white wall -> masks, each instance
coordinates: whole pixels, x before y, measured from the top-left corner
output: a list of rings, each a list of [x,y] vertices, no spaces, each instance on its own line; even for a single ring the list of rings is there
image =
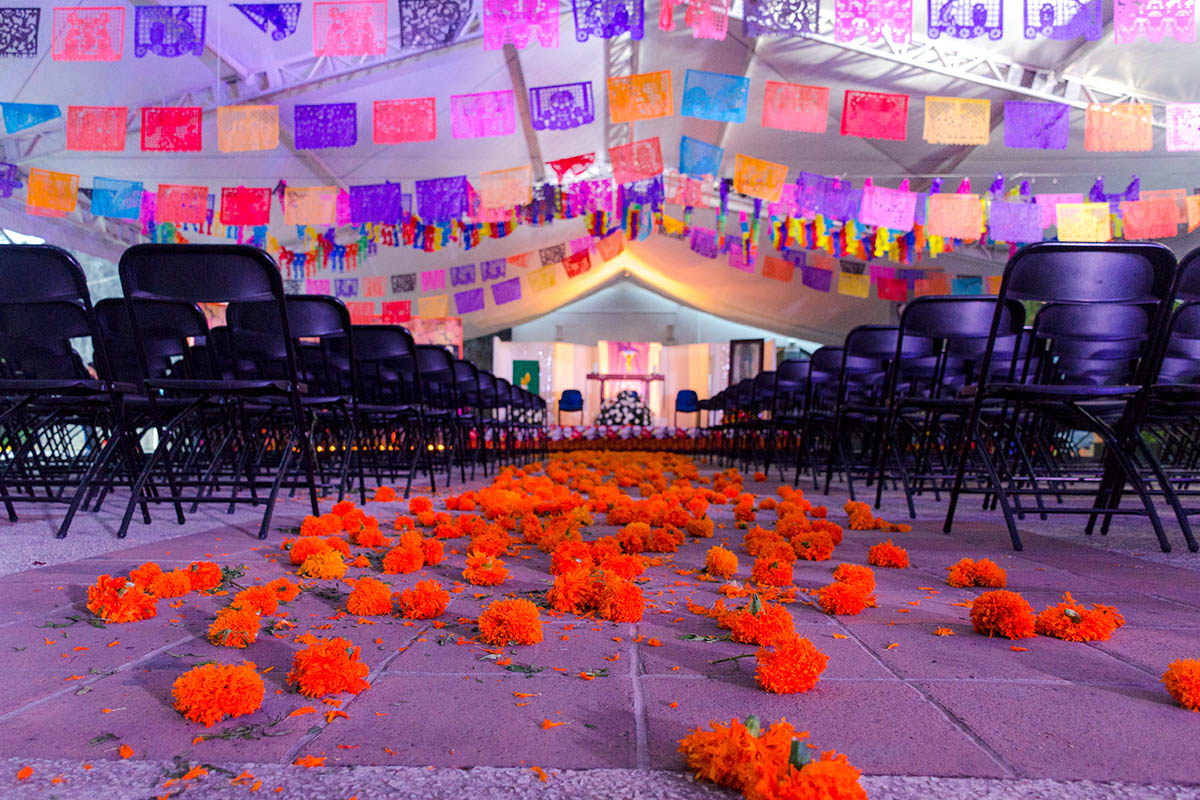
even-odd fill
[[[819,345],[801,340],[784,338],[773,332],[729,321],[668,299],[627,280],[613,285],[525,324],[512,327],[512,341],[556,341],[561,326],[561,341],[594,345],[598,340],[652,341],[678,345],[728,341],[735,339],[775,338],[775,346],[786,346],[792,341],[811,351]],[[674,341],[667,339],[668,325],[674,325]]]

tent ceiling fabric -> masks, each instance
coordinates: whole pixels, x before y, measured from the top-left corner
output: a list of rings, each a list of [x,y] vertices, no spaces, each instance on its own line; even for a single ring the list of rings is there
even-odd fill
[[[994,124],[1003,102],[1019,95],[809,39],[771,36],[748,40],[735,19],[724,42],[693,38],[686,25],[665,33],[656,24],[657,1],[647,0],[646,36],[638,45],[637,72],[672,70],[675,116],[635,123],[635,138],[660,137],[666,165],[675,167],[682,134],[724,146],[723,175],[730,176],[737,152],[788,165],[791,177],[801,170],[876,180],[892,187],[905,175],[927,176],[952,167],[954,176],[970,176],[979,191],[1000,171],[1010,178],[1032,177],[1035,192],[1084,192],[1097,175],[1105,175],[1114,190],[1138,174],[1145,190],[1196,185],[1192,153],[1166,153],[1160,129],[1152,153],[1095,154],[1083,150],[1083,110],[1071,110],[1071,145],[1065,152],[1005,149],[1002,126],[993,130],[990,145],[975,148],[926,144],[921,135],[924,94],[991,99]],[[216,113],[204,115],[204,152],[183,154],[141,153],[136,129],[121,153],[94,153],[47,149],[20,164],[80,174],[85,189],[94,175],[144,181],[150,191],[158,182],[207,184],[215,193],[223,186],[325,185],[331,175],[344,185],[400,180],[409,191],[414,179],[478,173],[529,164],[530,151],[520,125],[512,136],[458,141],[450,136],[450,95],[512,88],[504,51],[489,50],[476,38],[349,77],[281,91],[265,102],[280,105],[280,122],[289,129],[296,103],[358,103],[358,144],[351,148],[297,152],[284,145],[270,152],[225,154],[217,150]],[[558,286],[541,293],[525,290],[521,301],[466,316],[466,335],[487,333],[544,313],[587,292],[626,268],[660,291],[711,313],[818,341],[833,340],[857,323],[884,320],[893,312],[890,303],[822,294],[730,269],[723,258],[710,262],[680,243],[653,235],[617,260],[570,281],[560,272]],[[130,46],[123,61],[111,63],[54,62],[49,56],[50,5],[43,6],[41,54],[36,60],[6,60],[0,72],[0,97],[7,101],[69,105],[127,105],[134,116],[139,106],[311,55],[310,6],[306,3],[298,33],[277,43],[225,3],[209,5],[208,50],[203,57],[133,59]],[[1190,78],[1200,58],[1195,44],[1137,42],[1116,46],[1109,26],[1100,42],[1024,40],[1021,30],[1022,3],[1009,1],[1006,37],[1001,42],[939,42],[938,46],[1009,60],[1033,68],[1128,86],[1134,97],[1173,102],[1200,102],[1200,84]],[[604,40],[574,41],[570,3],[563,3],[558,50],[532,45],[516,54],[527,87],[590,79],[596,99],[596,122],[573,130],[535,132],[542,159],[551,160],[593,151],[605,162],[607,123]],[[418,271],[510,255],[585,235],[579,219],[521,229],[466,253],[455,244],[438,253],[383,247],[357,271],[360,276]],[[746,124],[725,124],[678,115],[687,68],[744,74],[752,81]],[[829,129],[823,135],[797,133],[760,127],[763,86],[768,79],[831,87]],[[878,141],[839,136],[838,123],[846,88],[911,94],[907,141]],[[373,100],[436,96],[439,137],[435,141],[394,146],[374,145],[370,131]],[[284,226],[276,205],[274,235],[285,245],[296,242],[296,231]],[[926,3],[914,4],[914,39],[924,39]],[[396,33],[396,2],[389,0],[389,32]],[[700,210],[697,224],[712,225],[712,212]],[[10,211],[21,209],[16,199],[0,202]],[[943,255],[937,266],[963,263]],[[823,17],[822,33],[832,31]]]

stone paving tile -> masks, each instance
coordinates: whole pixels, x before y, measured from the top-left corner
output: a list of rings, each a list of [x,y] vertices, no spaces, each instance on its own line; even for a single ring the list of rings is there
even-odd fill
[[[1195,735],[1196,715],[1183,713],[1162,690],[1149,687],[1023,684],[1012,682],[946,681],[923,683],[919,685],[965,723],[1025,777],[1053,777],[1061,779],[1123,780],[1140,783],[1169,782],[1196,783],[1200,761],[1200,738]]]

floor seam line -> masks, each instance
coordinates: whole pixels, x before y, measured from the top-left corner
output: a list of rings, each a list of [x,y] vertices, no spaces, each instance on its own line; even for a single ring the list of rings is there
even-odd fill
[[[638,626],[635,625],[630,644],[630,670],[633,711],[635,730],[635,764],[637,769],[649,769],[649,753],[648,722],[643,688],[641,682],[641,661],[638,637]]]

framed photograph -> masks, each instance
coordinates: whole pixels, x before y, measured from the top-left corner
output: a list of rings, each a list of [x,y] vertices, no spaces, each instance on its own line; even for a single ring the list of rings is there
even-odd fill
[[[747,378],[753,378],[762,370],[764,358],[764,339],[751,339],[749,340],[730,340],[730,351],[729,385],[733,385]]]

